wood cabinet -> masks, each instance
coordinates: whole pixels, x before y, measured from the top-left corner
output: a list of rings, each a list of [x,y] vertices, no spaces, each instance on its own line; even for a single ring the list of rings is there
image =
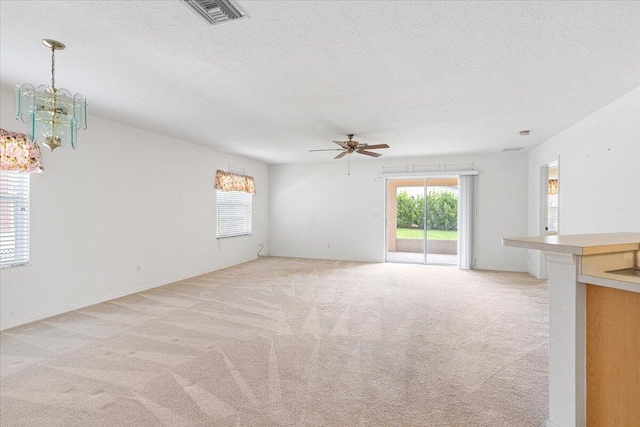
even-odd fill
[[[587,291],[587,415],[587,427],[640,427],[640,293],[587,284]]]

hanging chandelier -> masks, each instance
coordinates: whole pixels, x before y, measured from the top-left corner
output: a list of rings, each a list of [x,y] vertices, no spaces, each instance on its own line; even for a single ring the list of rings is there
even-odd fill
[[[64,49],[65,45],[57,41],[43,38],[42,43],[51,50],[51,86],[42,85],[35,88],[30,84],[17,85],[15,89],[15,105],[16,118],[27,124],[27,134],[30,140],[47,147],[52,151],[59,147],[67,147],[76,148],[77,140],[77,129],[87,129],[87,106],[86,99],[79,94],[72,95],[67,89],[55,88],[55,51]]]

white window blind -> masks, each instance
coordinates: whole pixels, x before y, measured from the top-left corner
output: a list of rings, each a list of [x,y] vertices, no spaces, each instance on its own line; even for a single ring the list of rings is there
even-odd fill
[[[29,263],[29,173],[1,170],[0,175],[0,268]]]
[[[217,237],[220,238],[238,236],[251,234],[252,230],[252,195],[245,192],[231,191],[227,192],[217,190]]]

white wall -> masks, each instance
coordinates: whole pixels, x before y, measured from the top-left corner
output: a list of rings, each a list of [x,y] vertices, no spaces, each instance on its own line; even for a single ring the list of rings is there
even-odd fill
[[[496,153],[492,154],[445,157],[392,159],[383,157],[378,159],[364,158],[351,162],[351,176],[347,175],[347,159],[320,163],[270,166],[270,215],[269,236],[270,254],[279,256],[383,262],[385,253],[385,180],[377,177],[383,166],[421,165],[474,163],[474,167],[479,170],[475,238],[475,250],[476,268],[521,271],[526,271],[526,252],[503,247],[500,240],[504,237],[526,235],[527,227],[527,153]]]
[[[59,149],[52,153],[43,150],[45,173],[31,175],[31,265],[1,270],[0,291],[0,327],[5,328],[136,291],[255,259],[259,243],[266,241],[268,234],[268,168],[265,164],[199,146],[96,117],[90,117],[89,130],[79,132],[79,146],[75,151]],[[216,218],[214,180],[217,168],[227,169],[229,165],[242,168],[256,179],[257,194],[254,198],[253,236],[216,240]],[[26,126],[13,118],[13,93],[1,91],[0,126],[7,130],[25,132]],[[136,265],[143,267],[140,275],[136,271]]]
[[[559,234],[603,233],[608,232],[640,232],[640,87],[567,129],[529,152],[529,190],[528,235],[541,235],[540,206],[541,165],[559,156]],[[537,251],[532,251],[529,257],[528,271],[538,277],[544,276],[543,259]]]

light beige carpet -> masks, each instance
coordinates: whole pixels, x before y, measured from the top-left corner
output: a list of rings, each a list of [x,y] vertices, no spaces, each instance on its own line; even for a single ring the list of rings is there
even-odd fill
[[[2,332],[0,338],[0,425],[5,426],[487,426],[543,426],[547,411],[547,284],[524,274],[457,270],[450,267],[342,262],[283,258],[266,258]]]

